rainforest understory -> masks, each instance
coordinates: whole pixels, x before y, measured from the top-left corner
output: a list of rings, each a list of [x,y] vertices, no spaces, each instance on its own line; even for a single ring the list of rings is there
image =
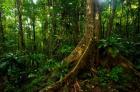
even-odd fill
[[[55,0],[12,0],[14,1],[7,0],[3,0],[0,5],[0,80],[0,92],[140,92],[140,23],[140,0]]]

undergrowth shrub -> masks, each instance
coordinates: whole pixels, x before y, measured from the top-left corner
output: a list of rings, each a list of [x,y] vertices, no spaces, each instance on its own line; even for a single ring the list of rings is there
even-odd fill
[[[67,73],[68,69],[68,64],[63,62],[58,61],[54,59],[46,59],[45,55],[38,53],[30,53],[20,52],[17,52],[13,53],[8,53],[4,55],[0,58],[0,76],[6,77],[6,79],[4,83],[5,87],[5,92],[14,92],[16,89],[16,92],[33,92],[38,90],[43,86],[47,84],[48,85],[49,85],[55,81],[60,79]]]
[[[110,36],[105,39],[101,39],[98,45],[98,48],[106,50],[105,51],[105,52],[109,53],[113,56],[111,57],[116,57],[120,51],[120,50],[125,48],[122,42],[122,39],[117,35],[112,35]]]
[[[110,70],[106,69],[107,68],[100,67],[98,70],[98,76],[99,82],[101,86],[107,86],[109,83],[114,82],[118,84],[123,84],[123,83],[128,81],[130,78],[127,79],[125,75],[124,77],[124,68],[123,68],[120,66],[116,66],[114,67]],[[124,80],[126,81],[123,81]]]

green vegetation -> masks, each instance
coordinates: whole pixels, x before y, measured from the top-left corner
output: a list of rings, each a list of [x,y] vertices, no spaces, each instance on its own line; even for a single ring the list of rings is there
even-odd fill
[[[93,89],[96,92],[101,92],[98,90],[103,90],[103,92],[111,92],[111,90],[118,90],[112,92],[139,92],[140,90],[140,31],[140,0],[0,0],[0,92],[37,92],[52,85],[61,82],[58,84],[55,90],[55,86],[51,92],[92,92]]]

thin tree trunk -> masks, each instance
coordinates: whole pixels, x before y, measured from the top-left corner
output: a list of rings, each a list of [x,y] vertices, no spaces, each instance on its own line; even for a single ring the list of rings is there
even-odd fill
[[[35,18],[33,18],[32,23],[33,35],[33,49],[35,52],[36,48],[36,44],[35,33]]]
[[[113,29],[113,21],[115,16],[116,4],[116,0],[111,0],[111,2],[112,10],[111,15],[109,19],[108,30],[108,35],[107,33],[108,36],[112,33]]]
[[[80,17],[79,13],[80,9],[79,11],[79,6],[77,6],[75,10],[76,11],[74,21],[74,30],[73,35],[74,45],[77,45],[78,41],[79,41],[78,36],[80,32],[80,28],[79,23],[80,18],[79,15]],[[78,5],[79,5],[79,4],[78,3]]]
[[[36,45],[35,32],[35,21],[36,23],[35,19],[36,20],[35,16],[34,5],[33,0],[31,1],[33,6],[31,7],[32,9],[31,19],[32,21],[32,25],[33,37],[33,51],[37,50],[36,49]]]
[[[24,35],[23,29],[22,16],[22,2],[24,1],[20,0],[17,0],[17,5],[18,17],[18,21],[19,35],[19,49],[21,50],[25,50],[25,46]]]
[[[47,3],[43,8],[45,11],[45,15],[47,15],[43,17],[45,17],[42,23],[42,29],[43,43],[43,49],[42,47],[43,53],[45,53],[47,56],[49,53],[49,43],[47,35],[49,27],[48,19],[48,15],[49,11],[48,13],[49,9],[45,6],[50,6],[48,5],[49,1],[47,1]]]
[[[0,39],[3,43],[4,39],[4,34],[3,29],[2,16],[2,12],[0,10]]]
[[[121,12],[120,21],[119,32],[121,32],[123,28],[121,27],[123,27],[122,24],[123,10],[124,8],[123,4],[123,0],[121,0]]]
[[[46,22],[42,23],[42,30],[43,42],[43,51],[45,54],[49,54],[48,53],[47,45],[48,47],[46,35],[48,28],[48,21],[46,16],[45,21]]]
[[[129,38],[128,30],[129,24],[129,10],[126,10],[126,24],[125,28],[126,34],[126,38]]]
[[[140,32],[140,0],[138,0],[138,26],[137,31]]]
[[[102,31],[101,35],[102,33],[101,37],[104,38],[105,36],[105,23],[102,23]]]
[[[0,55],[3,53],[4,49],[4,33],[3,29],[2,16],[2,9],[0,9]]]

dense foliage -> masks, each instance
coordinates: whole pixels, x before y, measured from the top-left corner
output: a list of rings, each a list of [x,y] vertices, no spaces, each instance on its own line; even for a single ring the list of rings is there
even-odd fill
[[[21,92],[35,92],[46,86],[48,86],[55,82],[60,80],[67,74],[71,67],[68,63],[64,61],[64,58],[69,55],[74,48],[78,43],[82,37],[85,31],[86,17],[86,0],[0,0],[0,80],[0,90],[3,92]],[[135,66],[137,70],[140,70],[140,7],[140,0],[100,0],[99,7],[101,25],[100,28],[101,29],[100,38],[101,38],[98,44],[98,48],[100,49],[101,56],[105,57],[109,52],[114,59],[120,53],[131,61]],[[102,65],[96,70],[98,71],[97,76],[93,78],[89,78],[89,75],[81,75],[94,82],[101,86],[105,87],[109,85],[114,85],[116,84],[124,87],[128,86],[129,82],[136,77],[130,73],[126,74],[126,71],[120,66],[115,66],[110,69],[107,68]]]

